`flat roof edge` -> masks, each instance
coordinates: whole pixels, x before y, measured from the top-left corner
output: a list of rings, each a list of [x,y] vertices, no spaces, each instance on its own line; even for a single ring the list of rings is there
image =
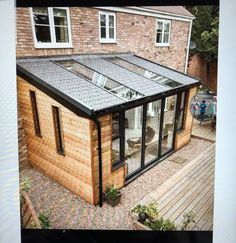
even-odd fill
[[[92,118],[93,116],[93,108],[92,110],[75,100],[57,89],[53,87],[49,84],[37,77],[18,65],[17,66],[17,75],[25,80],[29,83],[31,84],[47,95],[52,98],[65,107],[77,115],[81,116],[85,118]]]

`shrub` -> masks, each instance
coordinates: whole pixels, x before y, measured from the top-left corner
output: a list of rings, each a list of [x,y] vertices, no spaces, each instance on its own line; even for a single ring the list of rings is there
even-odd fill
[[[149,218],[153,219],[157,219],[158,217],[158,208],[156,203],[154,202],[153,202],[146,205],[141,205],[139,204],[132,209],[132,212],[134,212],[138,214],[141,213],[145,213],[147,214]]]
[[[192,211],[190,211],[183,214],[183,216],[184,220],[182,224],[182,228],[181,228],[182,230],[186,230],[187,227],[191,222],[195,223],[194,218],[196,214]]]
[[[28,192],[31,186],[32,182],[30,178],[31,177],[23,177],[20,183],[20,190]]]
[[[164,220],[161,216],[161,218],[156,220],[150,221],[147,220],[144,224],[153,230],[159,230],[166,231],[175,230],[176,228],[175,224],[169,220],[170,219]]]
[[[40,213],[38,217],[42,228],[45,229],[49,229],[50,227],[50,222],[49,215],[44,213]]]
[[[118,190],[116,187],[117,186],[111,185],[113,186],[108,187],[106,193],[106,199],[109,200],[115,200],[118,196],[119,191]]]

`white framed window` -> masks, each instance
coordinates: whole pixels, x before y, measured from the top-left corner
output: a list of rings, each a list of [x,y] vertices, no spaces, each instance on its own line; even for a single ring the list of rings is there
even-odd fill
[[[71,28],[70,23],[69,9],[62,7],[34,7],[30,9],[31,19],[33,36],[35,48],[72,48]]]
[[[116,43],[116,17],[115,13],[99,12],[99,31],[100,43]]]
[[[157,22],[156,40],[156,45],[159,46],[169,46],[170,44],[170,38],[171,22],[170,20],[158,19]]]

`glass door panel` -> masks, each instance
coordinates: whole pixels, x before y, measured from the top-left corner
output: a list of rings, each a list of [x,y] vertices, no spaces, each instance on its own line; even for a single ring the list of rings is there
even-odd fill
[[[146,120],[146,129],[145,148],[145,158],[144,163],[146,164],[153,160],[157,158],[159,154],[159,138],[160,128],[161,108],[161,100],[157,100],[159,101],[150,102],[147,107],[148,107],[147,111]]]
[[[173,95],[165,98],[165,107],[163,117],[162,137],[161,142],[161,155],[163,155],[170,151],[173,147],[174,126],[175,122],[176,104],[177,99],[177,95]]]
[[[141,106],[125,111],[125,162],[127,163],[128,167],[128,176],[135,171],[141,168],[141,161],[142,139],[142,124],[143,108],[144,107]]]

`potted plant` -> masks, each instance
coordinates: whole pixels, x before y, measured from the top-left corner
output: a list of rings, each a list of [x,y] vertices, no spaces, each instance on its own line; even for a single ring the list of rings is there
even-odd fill
[[[121,199],[122,194],[121,191],[118,190],[115,185],[110,185],[112,186],[108,187],[105,193],[105,197],[107,204],[111,205],[113,207],[119,204]]]

